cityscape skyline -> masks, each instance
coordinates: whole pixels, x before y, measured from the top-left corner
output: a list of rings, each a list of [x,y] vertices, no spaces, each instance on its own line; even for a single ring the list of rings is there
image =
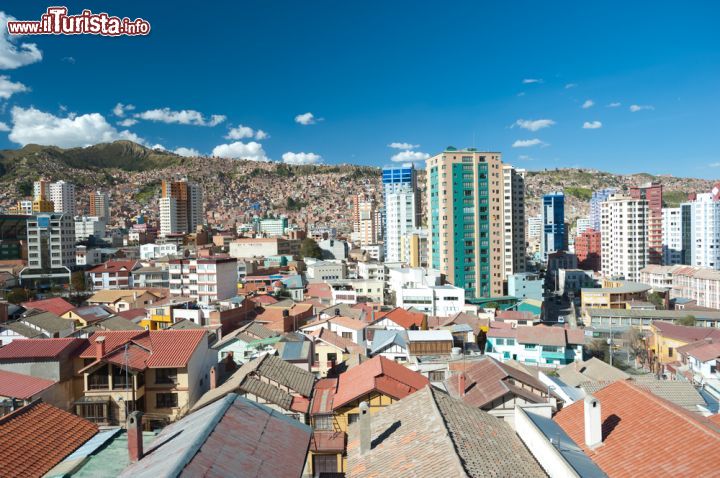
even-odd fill
[[[343,6],[344,16],[333,4],[276,8],[251,2],[231,6],[220,16],[178,5],[172,10],[130,1],[108,13],[148,19],[154,29],[147,37],[99,38],[90,36],[9,38],[4,28],[0,45],[3,111],[0,115],[0,148],[16,148],[28,143],[79,146],[124,138],[186,154],[267,159],[293,164],[342,163],[382,166],[412,160],[421,169],[426,158],[452,145],[500,152],[514,166],[530,170],[571,166],[623,173],[644,172],[708,178],[720,164],[712,112],[718,105],[712,88],[719,77],[715,5],[684,6],[668,15],[668,6],[625,6],[621,17],[613,15],[609,7],[582,10],[569,4],[542,7],[526,3],[510,6],[462,4],[443,12],[427,7],[403,10],[404,3]],[[44,8],[10,1],[0,19],[37,19]],[[234,18],[243,18],[244,36],[253,39],[252,50],[234,42]],[[456,26],[442,35],[428,35],[418,26],[451,22]],[[215,39],[212,50],[199,54],[197,36]],[[468,32],[478,17],[488,26],[472,36]],[[272,34],[261,26],[270,13],[275,23]],[[65,79],[60,95],[54,79],[59,73]],[[455,66],[459,74],[432,75]],[[181,25],[193,18],[193,36]],[[69,12],[78,13],[82,6],[71,1]],[[132,64],[154,65],[152,69],[136,70]],[[228,61],[239,53],[243,61]],[[383,34],[364,35],[369,29]]]

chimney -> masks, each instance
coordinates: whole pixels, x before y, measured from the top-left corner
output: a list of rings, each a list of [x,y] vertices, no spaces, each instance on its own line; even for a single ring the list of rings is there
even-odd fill
[[[602,444],[601,404],[593,395],[587,395],[584,399],[584,420],[585,442],[588,447],[593,449]]]
[[[458,392],[460,397],[464,397],[466,388],[466,377],[464,371],[459,374],[458,381]]]
[[[96,338],[96,359],[99,360],[105,355],[105,336],[100,336]]]
[[[359,421],[360,433],[360,454],[363,455],[370,451],[371,447],[371,419],[369,411],[369,406],[368,402],[364,401],[359,405],[360,411]]]
[[[129,416],[127,422],[128,454],[129,453],[130,462],[134,463],[143,458],[142,418],[143,414],[141,411],[134,411]]]
[[[211,390],[216,388],[217,386],[217,381],[216,370],[217,368],[218,367],[214,366],[210,368],[209,385],[209,386]]]

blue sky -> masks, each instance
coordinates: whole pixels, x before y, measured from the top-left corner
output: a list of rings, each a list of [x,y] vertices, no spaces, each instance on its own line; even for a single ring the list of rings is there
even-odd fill
[[[91,2],[66,4],[73,15],[84,9],[149,20],[153,30],[147,37],[29,36],[0,41],[0,130],[0,148],[17,147],[26,142],[80,145],[127,136],[172,150],[185,148],[208,154],[301,162],[391,164],[391,158],[418,158],[441,151],[446,145],[469,146],[501,151],[506,162],[531,169],[579,166],[624,173],[645,172],[702,177],[720,177],[720,28],[716,28],[720,12],[717,2],[564,2],[286,1],[254,0],[200,9],[197,2]],[[19,20],[37,20],[49,4],[32,1],[5,1],[0,10]],[[22,48],[26,43],[35,43],[43,59]],[[135,109],[112,113],[118,103],[133,105]],[[389,148],[391,143],[405,143],[406,148]]]

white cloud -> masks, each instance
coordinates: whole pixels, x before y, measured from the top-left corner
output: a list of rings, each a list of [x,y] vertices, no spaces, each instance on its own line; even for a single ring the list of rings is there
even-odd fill
[[[27,86],[19,82],[12,82],[8,76],[0,76],[0,99],[9,99],[13,94],[21,92],[25,92],[29,90]]]
[[[211,156],[235,159],[245,159],[255,161],[269,161],[269,160],[261,144],[253,141],[248,143],[243,143],[239,141],[231,143],[218,145],[214,148]]]
[[[188,125],[203,126],[213,127],[225,121],[227,116],[221,115],[212,115],[207,120],[200,112],[193,110],[185,110],[175,111],[167,108],[150,110],[135,114],[134,117],[145,120],[160,122],[171,124],[172,123]]]
[[[581,107],[584,109],[587,109],[593,106],[594,106],[594,101],[593,101],[589,99],[583,103]]]
[[[711,163],[707,166],[714,168],[720,167],[720,162],[713,162],[715,163]]]
[[[152,146],[149,148],[155,150],[160,150],[164,151],[167,149],[161,144],[156,144]]]
[[[608,104],[607,107],[612,108],[616,108],[621,106],[621,103],[619,102],[612,102]]]
[[[643,110],[654,110],[654,107],[651,105],[641,105],[634,104],[630,105],[629,110],[632,112],[637,112]]]
[[[119,125],[125,127],[129,127],[134,125],[138,123],[138,120],[131,118],[127,118],[123,120],[118,122]]]
[[[516,140],[512,145],[513,148],[520,148],[531,147],[540,145],[544,146],[548,144],[546,143],[545,143],[539,139],[535,138],[536,139],[522,140]]]
[[[417,144],[413,144],[405,142],[393,142],[387,145],[390,148],[397,149],[410,150],[418,148],[421,145]]]
[[[249,127],[241,125],[237,125],[239,126],[230,129],[225,137],[227,139],[233,139],[235,140],[247,138],[252,138],[255,134],[253,129]]]
[[[201,156],[201,153],[197,150],[193,148],[179,147],[173,151],[175,154],[186,157],[196,157]]]
[[[228,133],[225,137],[225,139],[239,140],[247,138],[253,138],[260,140],[268,138],[269,136],[265,131],[259,130],[256,131],[250,127],[239,125],[237,127],[229,129]]]
[[[282,155],[282,159],[284,163],[288,164],[297,165],[303,165],[316,164],[321,162],[322,158],[320,155],[313,153],[307,153],[301,152],[299,153],[287,152]]]
[[[602,128],[602,122],[598,121],[593,121],[591,122],[584,122],[582,127],[584,128],[582,129],[597,129]]]
[[[522,83],[525,84],[543,83],[543,81],[542,79],[530,78],[525,78],[527,79],[523,79]]]
[[[4,122],[0,122],[0,132],[6,132],[10,131],[10,127]]]
[[[428,154],[423,152],[406,150],[396,154],[391,157],[391,160],[395,162],[405,162],[422,161],[427,159],[431,156]]]
[[[565,85],[565,89],[569,89],[577,87],[579,85],[576,83],[569,83]]]
[[[520,155],[519,154],[518,159],[526,161],[532,161],[533,159],[533,158],[527,155]]]
[[[544,128],[549,127],[555,124],[555,121],[548,119],[531,120],[519,119],[512,125],[525,129],[532,131],[537,131]]]
[[[297,115],[294,119],[296,123],[303,125],[309,125],[317,123],[318,121],[322,121],[322,118],[315,117],[313,113],[309,112]]]
[[[139,143],[144,143],[144,140],[128,130],[117,131],[100,113],[92,113],[80,115],[71,114],[64,118],[32,108],[24,108],[15,106],[11,112],[13,125],[9,137],[11,141],[24,145],[32,143],[65,147],[89,146],[94,144],[122,139],[130,140]]]
[[[13,17],[8,15],[4,12],[0,12],[0,69],[14,69],[37,62],[42,60],[42,54],[35,43],[18,43],[18,36],[11,37],[8,32],[6,23],[10,20],[17,20]]]
[[[131,104],[126,105],[122,103],[118,102],[114,108],[113,109],[113,114],[118,117],[124,117],[126,112],[130,111],[135,110],[135,106]]]

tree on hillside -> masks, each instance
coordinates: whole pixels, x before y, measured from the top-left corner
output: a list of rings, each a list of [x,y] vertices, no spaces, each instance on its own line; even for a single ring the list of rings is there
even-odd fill
[[[9,302],[15,304],[20,304],[20,303],[32,300],[36,295],[30,290],[18,287],[13,289],[5,295],[5,299]]]
[[[696,324],[696,318],[692,315],[689,314],[677,321],[677,325],[690,326],[695,326]]]
[[[322,257],[322,250],[314,239],[311,238],[307,238],[302,241],[300,249],[300,255],[303,257],[321,259]]]
[[[84,291],[86,288],[86,284],[85,275],[84,271],[74,271],[71,276],[71,285],[73,290],[78,291]]]

